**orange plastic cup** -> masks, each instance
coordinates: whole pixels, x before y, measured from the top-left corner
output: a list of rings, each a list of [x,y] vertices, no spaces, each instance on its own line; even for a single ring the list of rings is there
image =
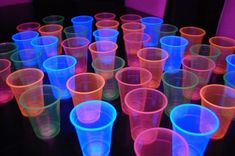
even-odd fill
[[[207,84],[208,84],[209,81],[213,71],[215,67],[215,62],[212,60],[208,58],[202,56],[194,55],[188,55],[182,59],[182,63],[183,69],[193,72],[194,74],[198,76],[199,80],[199,82],[194,91],[192,95],[192,100],[199,100],[200,98],[199,92],[201,88]]]
[[[117,31],[119,24],[119,22],[115,20],[103,20],[96,22],[96,25],[97,29],[107,28],[116,29]]]
[[[201,101],[201,105],[202,105],[212,110],[218,116],[220,123],[219,129],[212,135],[212,139],[222,139],[225,135],[235,114],[235,89],[229,87],[224,85],[216,84],[210,84],[212,85],[207,85],[203,87],[200,91]]]
[[[62,26],[58,24],[46,24],[48,25],[41,26],[38,30],[40,34],[40,35],[45,36],[49,36],[49,35],[57,37],[59,39],[58,44],[58,54],[62,54],[62,49],[61,45],[62,39],[62,34],[63,26]]]
[[[127,34],[132,32],[136,32],[143,33],[146,26],[144,24],[137,22],[130,22],[128,23],[122,24],[121,29],[122,27],[123,32],[123,36]]]
[[[200,44],[202,42],[204,35],[205,37],[206,31],[204,29],[196,27],[190,26],[186,27],[182,27],[179,31],[182,37],[186,38],[188,40],[188,44],[185,50],[184,56],[190,55],[190,47],[195,44]]]
[[[137,57],[139,58],[140,67],[144,68],[148,70],[152,73],[152,79],[149,87],[154,88],[158,88],[160,84],[161,80],[161,76],[164,68],[165,63],[168,57],[168,52],[163,49],[152,47],[141,48],[137,53]]]
[[[218,58],[216,63],[216,67],[213,72],[216,74],[224,74],[226,71],[226,57],[229,55],[234,53],[235,49],[235,41],[234,39],[222,36],[214,36],[216,37],[211,37],[209,40],[210,45],[215,47],[219,48],[221,53]]]
[[[33,31],[37,31],[41,25],[39,24],[41,23],[35,22],[28,22],[20,24],[16,27],[17,31],[21,32],[25,31],[29,31],[29,30]]]
[[[26,69],[21,69],[14,72],[9,75],[8,76],[6,80],[7,85],[11,88],[12,93],[13,93],[18,104],[20,110],[23,116],[27,117],[28,116],[26,111],[20,104],[19,99],[22,93],[28,89],[39,86],[43,84],[43,80],[44,74],[41,70],[34,68],[24,68]]]
[[[126,15],[122,15],[120,18],[120,19],[122,23],[122,24],[130,22],[140,22],[140,19],[143,18],[139,15],[135,14],[124,14]]]
[[[117,17],[116,16],[114,13],[108,12],[102,12],[95,14],[94,19],[95,17],[96,21],[105,20],[109,19],[107,20],[113,20]]]
[[[66,85],[72,96],[72,98],[74,106],[75,106],[82,102],[89,100],[101,100],[102,96],[103,88],[105,84],[105,81],[103,77],[97,74],[93,73],[79,73],[81,74],[77,74],[68,79]]]

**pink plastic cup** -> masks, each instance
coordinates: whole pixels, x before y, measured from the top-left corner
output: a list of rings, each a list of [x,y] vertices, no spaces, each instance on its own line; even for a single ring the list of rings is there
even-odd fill
[[[115,20],[104,19],[106,20],[103,20],[96,22],[96,25],[97,29],[107,28],[116,29],[117,31],[119,24],[119,22]]]
[[[30,31],[28,30],[33,31],[37,31],[41,25],[39,24],[41,23],[35,22],[28,22],[20,24],[16,27],[17,31],[21,32],[26,31]]]
[[[120,18],[120,19],[122,23],[122,24],[130,22],[140,22],[140,19],[143,18],[139,15],[135,14],[124,14],[126,15],[122,15]]]
[[[138,22],[131,22],[123,24],[122,25],[121,27],[123,31],[123,36],[129,33],[137,32],[142,33],[145,31],[143,30],[147,27],[143,24]]]
[[[108,12],[102,12],[95,14],[94,19],[95,17],[96,21],[105,20],[109,19],[107,20],[113,20],[117,17],[116,16],[114,13]]]

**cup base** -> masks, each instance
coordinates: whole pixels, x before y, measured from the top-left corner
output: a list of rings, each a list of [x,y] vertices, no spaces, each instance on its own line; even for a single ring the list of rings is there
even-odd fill
[[[151,81],[148,86],[149,87],[154,89],[159,87],[160,86],[159,82],[155,81]]]
[[[213,71],[213,73],[218,74],[224,74],[226,71],[227,70],[222,67],[218,66],[216,66],[216,67]]]
[[[198,150],[193,147],[189,145],[189,155],[192,156],[198,156],[202,155]]]
[[[103,97],[103,99],[108,101],[112,101],[118,98],[119,97],[119,93],[117,91],[113,90],[106,90],[108,91],[103,91],[102,99]]]
[[[38,128],[35,130],[36,136],[39,138],[44,140],[45,139],[49,139],[53,138],[58,135],[60,131],[60,127],[59,124],[55,124],[53,125],[47,124],[49,125],[42,125]]]
[[[14,96],[13,95],[11,91],[0,91],[0,104],[4,104],[7,103],[12,100]]]
[[[110,151],[110,147],[105,142],[101,141],[97,141],[99,140],[91,142],[90,142],[86,145],[83,147],[82,152],[83,150],[83,155],[86,156],[108,156]]]

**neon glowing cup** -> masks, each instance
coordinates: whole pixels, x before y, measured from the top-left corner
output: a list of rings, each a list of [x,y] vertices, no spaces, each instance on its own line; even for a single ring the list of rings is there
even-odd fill
[[[41,23],[35,22],[25,22],[27,23],[22,23],[18,25],[17,25],[16,29],[18,32],[29,31],[37,31],[41,25],[39,24]]]
[[[124,14],[126,15],[122,15],[120,18],[120,19],[122,23],[122,24],[132,22],[140,22],[140,19],[143,18],[139,15],[135,14]]]
[[[69,91],[66,86],[66,83],[69,78],[75,74],[75,66],[77,62],[75,58],[73,56],[65,55],[61,55],[59,56],[54,56],[47,59],[43,62],[43,66],[47,72],[50,82],[52,85],[56,86],[61,89],[62,93],[62,95],[61,99],[67,99],[71,97]]]
[[[220,36],[216,36],[209,39],[210,45],[215,47],[219,48],[221,53],[218,58],[216,63],[216,67],[213,72],[216,74],[224,74],[226,71],[226,57],[229,55],[234,53],[235,47],[235,40],[231,38]]]
[[[63,48],[66,55],[70,55],[76,58],[77,62],[75,66],[75,72],[76,74],[86,72],[87,70],[88,52],[88,47],[89,43],[90,43],[88,39],[83,37],[73,37],[71,38],[65,39],[61,44]]]
[[[100,75],[105,79],[105,85],[103,89],[103,93],[102,98],[105,100],[111,101],[117,99],[119,96],[119,91],[117,82],[115,78],[115,74],[125,66],[125,62],[122,58],[115,56],[116,57],[110,56],[108,57],[103,57],[95,59],[92,63],[92,67],[93,67],[95,72]],[[112,62],[108,62],[104,60],[113,60]]]
[[[96,100],[90,100],[92,101],[88,101],[80,103],[80,104],[73,108],[70,114],[70,120],[71,122],[75,128],[80,145],[83,155],[89,156],[97,155],[104,156],[108,156],[110,152],[112,133],[113,124],[116,119],[117,115],[117,113],[115,109],[111,104],[104,101]],[[94,115],[98,115],[95,120],[93,119]]]
[[[176,36],[165,36],[160,39],[161,47],[163,49],[167,51],[169,55],[169,56],[166,62],[164,70],[165,71],[176,69],[180,69],[181,63],[181,61],[184,55],[185,49],[188,44],[188,40],[182,37]]]
[[[11,72],[11,62],[9,60],[5,59],[0,59],[0,105],[3,104],[4,104],[12,100],[13,99],[13,95],[9,87],[6,83],[6,79],[7,77]]]
[[[121,27],[123,31],[123,36],[127,35],[126,34],[135,32],[138,33],[143,33],[145,28],[146,28],[146,26],[140,23],[136,22],[131,22],[123,24],[122,25]]]
[[[69,78],[66,84],[66,85],[72,96],[72,98],[74,106],[75,106],[82,102],[89,100],[100,100],[102,99],[102,95],[104,84],[105,86],[105,81],[103,77],[97,74],[93,73],[79,73],[81,74],[77,74]]]
[[[150,128],[159,127],[161,119],[163,112],[166,107],[168,102],[167,98],[164,94],[157,90],[148,88],[137,88],[127,93],[125,97],[125,103],[128,109],[128,112],[131,130],[132,139],[135,140],[138,135],[143,131]]]
[[[207,85],[203,87],[200,91],[201,101],[201,105],[206,107],[210,109],[215,112],[215,113],[218,117],[220,122],[220,126],[218,130],[213,134],[212,139],[222,139],[225,135],[229,127],[232,120],[235,115],[235,89],[231,88],[227,86],[216,84],[210,84],[212,85]]]
[[[15,43],[9,42],[2,42],[4,43],[0,43],[0,59],[7,59],[9,60],[11,55],[16,52],[17,52],[17,45]]]
[[[149,87],[154,88],[158,88],[161,82],[161,77],[164,67],[165,63],[168,58],[168,53],[164,50],[159,48],[151,47],[141,48],[137,53],[137,57],[139,58],[140,67],[144,68],[148,70],[152,73],[152,79]]]
[[[180,31],[181,36],[187,39],[188,40],[188,44],[185,50],[184,56],[186,56],[190,54],[190,47],[195,44],[201,44],[202,41],[204,36],[205,36],[206,32],[204,29],[198,27],[190,26],[186,26],[188,27],[184,27],[180,28],[179,33]]]
[[[227,86],[231,87],[235,89],[235,78],[234,80],[235,76],[235,71],[229,71],[231,72],[226,72],[228,73],[224,74],[223,78],[224,80],[224,84]]]
[[[105,40],[112,41],[116,43],[118,38],[119,32],[117,30],[108,28],[102,28],[104,29],[99,29],[93,32],[93,35],[95,39],[95,41],[100,41]]]
[[[102,20],[97,22],[96,21],[96,25],[97,29],[108,28],[112,29],[116,29],[117,31],[119,24],[119,22],[115,20]]]
[[[95,14],[95,16],[94,17],[96,21],[105,20],[113,20],[117,17],[116,16],[114,13],[108,12],[102,12]]]
[[[11,90],[14,95],[22,115],[27,117],[27,112],[20,104],[20,103],[19,99],[22,93],[27,90],[34,87],[40,86],[43,84],[43,80],[44,74],[41,70],[34,68],[24,68],[26,69],[21,69],[9,74],[6,80],[7,85],[11,88]]]
[[[172,109],[176,106],[183,103],[190,103],[192,99],[192,96],[194,92],[197,85],[198,85],[199,81],[198,77],[192,72],[182,69],[176,69],[178,70],[173,70],[165,71],[162,75],[162,77],[164,92],[168,99],[168,104],[166,110],[165,108],[165,113],[168,117],[169,116]]]
[[[77,37],[85,37],[86,39],[88,31],[87,27],[81,25],[77,25],[75,26],[71,26],[64,28],[64,32],[66,36],[66,38]]]
[[[188,71],[193,72],[199,78],[199,82],[195,89],[192,96],[192,100],[199,100],[200,98],[199,92],[201,88],[207,84],[208,84],[209,81],[212,74],[213,69],[215,69],[215,65],[216,66],[214,61],[208,58],[202,56],[194,55],[187,55],[189,56],[185,56],[182,60],[182,64],[183,68],[184,69]]]
[[[116,73],[115,77],[118,82],[120,96],[122,111],[126,114],[128,114],[128,110],[125,102],[124,99],[127,93],[134,89],[144,87],[148,87],[152,79],[152,74],[147,69],[136,67],[127,67],[120,70]]]
[[[144,131],[138,135],[134,143],[134,150],[136,155],[139,156],[185,156],[189,156],[189,150],[188,145],[184,138],[182,136],[175,132],[169,129],[163,128],[151,128]]]
[[[226,72],[235,71],[235,54],[230,54],[232,55],[228,55],[226,58],[226,62],[227,64]]]
[[[44,24],[58,24],[63,26],[65,18],[64,16],[58,15],[50,15],[45,17],[42,19],[42,20]]]
[[[189,155],[192,156],[203,156],[211,136],[214,134],[219,127],[219,120],[215,113],[207,108],[204,107],[199,105],[193,104],[181,104],[183,105],[176,106],[172,111],[170,115],[170,119],[173,127],[173,130],[180,134],[187,142],[189,146]]]

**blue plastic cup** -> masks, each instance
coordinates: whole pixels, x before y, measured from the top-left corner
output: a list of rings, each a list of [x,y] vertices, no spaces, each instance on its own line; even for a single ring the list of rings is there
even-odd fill
[[[91,43],[92,39],[92,23],[94,19],[92,16],[82,15],[80,16],[76,16],[71,19],[71,21],[75,27],[77,25],[82,25],[87,27],[88,28],[88,32],[86,37],[88,38]]]
[[[73,56],[65,55],[61,55],[57,56],[54,56],[47,59],[43,62],[43,66],[45,69],[47,71],[50,82],[52,85],[56,86],[62,90],[62,98],[60,99],[67,99],[71,97],[71,95],[69,91],[66,86],[66,83],[69,78],[75,74],[75,66],[77,62],[75,58]],[[56,94],[55,95],[56,97]]]
[[[227,66],[226,70],[227,72],[234,71],[235,71],[235,54],[230,54],[232,55],[228,55],[226,58]]]
[[[34,47],[31,45],[31,41],[39,36],[39,33],[35,31],[25,31],[23,32],[19,32],[15,34],[12,36],[12,40],[14,41],[17,46],[18,51],[19,50],[27,49],[31,49]]]
[[[175,36],[165,36],[160,39],[161,47],[163,49],[167,51],[169,55],[169,56],[165,64],[164,70],[167,71],[167,70],[180,69],[181,63],[182,58],[183,58],[186,47],[188,44],[188,40],[183,37]]]
[[[74,127],[75,127],[82,152],[84,156],[108,156],[110,152],[111,141],[112,135],[112,127],[117,115],[117,113],[114,107],[109,103],[104,101],[98,100],[91,100],[89,101],[83,102],[79,104],[73,108],[70,114],[70,120]]]
[[[235,71],[229,71],[231,72],[226,72],[228,73],[224,74],[223,78],[224,80],[224,84],[227,86],[231,87],[235,89],[235,78],[234,80],[235,76]]]
[[[142,24],[144,24],[146,26],[144,30],[144,34],[145,33],[149,35],[150,35],[151,39],[148,46],[153,47],[157,47],[160,35],[160,31],[162,23],[163,23],[163,19],[156,17],[145,17],[140,20]]]
[[[93,35],[95,39],[95,41],[99,41],[104,40],[112,41],[116,43],[117,41],[117,40],[119,33],[117,30],[109,28],[102,28],[104,29],[99,29],[93,32]]]
[[[170,115],[170,119],[173,127],[173,130],[177,132],[182,136],[184,137],[187,142],[189,146],[189,156],[203,156],[211,136],[215,132],[216,132],[219,127],[219,120],[215,113],[207,108],[199,105],[193,104],[182,104],[180,105],[175,107],[172,111]]]

